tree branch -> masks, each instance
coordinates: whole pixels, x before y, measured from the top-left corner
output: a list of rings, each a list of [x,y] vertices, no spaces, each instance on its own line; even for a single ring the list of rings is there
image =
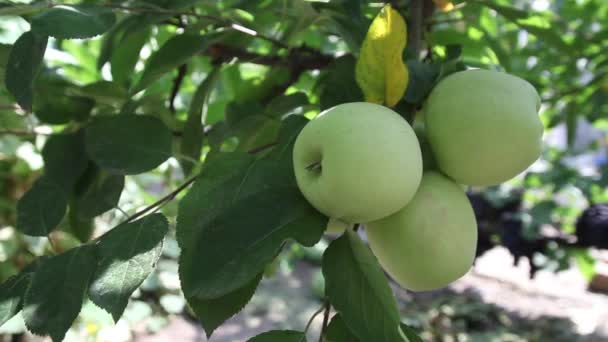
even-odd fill
[[[409,8],[409,17],[408,44],[413,52],[416,59],[418,59],[421,47],[422,34],[423,26],[423,16],[424,0],[411,0]]]
[[[173,81],[173,84],[169,99],[169,108],[171,112],[175,114],[176,111],[174,102],[183,81],[186,75],[187,71],[187,64],[183,64],[178,67],[178,73]]]
[[[177,16],[189,16],[201,19],[212,21],[223,27],[226,27],[231,29],[269,42],[281,48],[289,49],[288,45],[272,37],[268,36],[235,22],[225,18],[191,12],[183,12],[170,10],[158,7],[131,6],[127,6],[116,4],[105,4],[102,6],[110,8],[135,13],[171,14]]]
[[[23,130],[17,129],[0,129],[0,135],[7,135],[26,136],[47,135],[52,135],[52,133],[48,133],[42,132]]]

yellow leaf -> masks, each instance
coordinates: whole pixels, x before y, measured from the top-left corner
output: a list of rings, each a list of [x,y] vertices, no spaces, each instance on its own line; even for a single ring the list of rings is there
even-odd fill
[[[402,97],[407,87],[409,77],[407,68],[403,61],[402,55],[406,45],[407,31],[405,22],[398,12],[389,5],[386,5],[375,18],[370,26],[361,48],[360,55],[356,67],[356,79],[364,94],[367,102],[384,104],[390,107],[394,106]]]
[[[441,11],[446,12],[451,11],[453,8],[454,10],[454,4],[449,0],[433,0],[435,4]]]

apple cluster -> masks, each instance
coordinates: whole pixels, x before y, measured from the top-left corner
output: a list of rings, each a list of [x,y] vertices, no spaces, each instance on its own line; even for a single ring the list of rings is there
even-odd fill
[[[370,247],[382,266],[402,287],[416,291],[424,291],[443,287],[465,274],[473,264],[477,240],[477,226],[474,213],[462,185],[485,186],[499,184],[519,174],[538,158],[541,153],[543,126],[538,116],[540,98],[534,87],[523,79],[504,73],[485,70],[468,70],[453,74],[440,81],[424,103],[421,114],[423,125],[416,133],[405,119],[389,108],[376,104],[360,102],[340,104],[321,113],[304,127],[296,139],[293,152],[294,171],[299,189],[312,206],[330,218],[328,229],[334,232],[357,223],[364,224]]]

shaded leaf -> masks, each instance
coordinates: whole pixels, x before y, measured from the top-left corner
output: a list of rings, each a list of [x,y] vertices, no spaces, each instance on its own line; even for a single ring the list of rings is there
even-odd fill
[[[70,134],[60,134],[52,135],[46,142],[42,151],[42,155],[45,166],[45,177],[59,185],[68,195],[72,192],[75,184],[87,168],[88,160],[84,147],[84,132],[81,130],[76,133]]]
[[[326,75],[319,79],[318,87],[320,87],[320,106],[322,110],[344,103],[363,101],[364,96],[355,79],[355,71],[356,61],[353,56],[347,55],[336,59],[328,70]]]
[[[121,115],[98,118],[86,128],[85,139],[86,149],[91,159],[102,168],[121,174],[135,174],[147,171],[156,167],[166,160],[171,155],[172,141],[172,134],[162,121],[152,116],[123,114]]]
[[[339,312],[348,328],[362,341],[385,341],[389,342],[402,341],[407,341],[400,329],[400,318],[396,302],[394,298],[386,277],[372,252],[360,239],[355,232],[348,230],[344,235],[333,241],[324,253],[322,269],[326,282],[326,293],[335,309]],[[358,298],[354,302],[353,298]]]
[[[271,117],[279,118],[285,115],[290,114],[298,108],[300,108],[309,104],[308,98],[306,94],[302,92],[298,92],[287,95],[282,95],[277,97],[270,101],[266,107],[266,113]]]
[[[76,5],[72,6],[62,5],[57,5],[33,17],[31,23],[33,31],[42,35],[47,35],[58,39],[89,38],[102,34],[112,27],[116,21],[115,15],[110,8],[91,5]]]
[[[78,96],[71,96],[64,93],[61,89],[51,86],[50,92],[45,93],[45,89],[40,89],[40,87],[35,87],[35,91],[37,95],[37,99],[34,104],[34,111],[36,116],[43,122],[53,124],[66,124],[73,120],[78,121],[84,121],[89,117],[95,103],[92,99]]]
[[[403,323],[402,322],[400,326],[402,331],[409,341],[410,342],[424,342],[424,341],[420,336],[414,329],[407,325]]]
[[[125,177],[121,175],[112,174],[102,170],[93,165],[88,167],[91,167],[89,178],[83,185],[83,189],[77,189],[77,193],[76,200],[78,209],[77,213],[79,217],[88,218],[92,218],[116,207],[122,193],[124,187]]]
[[[344,322],[340,314],[336,314],[331,320],[330,324],[328,325],[325,337],[327,342],[361,342],[348,328]]]
[[[150,37],[151,29],[148,27],[134,31],[126,32],[124,36],[117,45],[110,59],[112,79],[121,84],[129,84],[136,65],[139,59],[141,50]]]
[[[269,331],[256,336],[248,340],[247,342],[307,342],[306,338],[305,333],[297,331],[289,330],[272,330],[274,331]]]
[[[425,63],[415,60],[408,60],[407,63],[408,69],[410,73],[410,79],[404,98],[408,103],[417,104],[422,102],[430,92],[435,84],[440,72],[440,68],[438,65]]]
[[[169,40],[158,50],[151,55],[139,81],[131,90],[132,93],[136,93],[144,89],[159,78],[164,74],[187,62],[191,58],[205,49],[212,39],[208,36],[197,35],[193,34],[181,34],[173,37]]]
[[[14,96],[18,104],[23,108],[27,110],[32,110],[33,92],[33,83],[41,67],[47,43],[47,36],[38,36],[31,32],[26,32],[20,36],[13,46],[10,53],[5,73],[5,82],[7,90]]]
[[[245,305],[249,302],[255,291],[261,279],[261,274],[243,287],[216,299],[201,299],[194,297],[187,298],[187,301],[201,323],[206,333],[207,337],[211,336],[215,329],[225,322],[228,319],[242,310]]]
[[[178,215],[177,237],[182,251],[180,262],[180,276],[185,296],[205,299],[217,298],[244,286],[263,270],[266,264],[272,261],[284,241],[288,239],[294,239],[303,244],[309,246],[319,241],[328,220],[312,208],[300,193],[295,183],[291,156],[293,141],[307,120],[300,117],[289,117],[285,122],[279,144],[268,154],[258,159],[246,153],[219,153],[205,164],[200,177],[180,204]]]
[[[162,214],[152,214],[134,222],[121,224],[110,231],[101,238],[98,243],[99,257],[97,267],[89,292],[90,299],[97,305],[112,314],[115,321],[120,319],[131,295],[152,272],[158,259],[161,255],[163,238],[168,231],[168,222]]]
[[[23,305],[23,300],[26,290],[30,283],[32,275],[39,263],[40,262],[34,262],[25,268],[18,274],[11,277],[4,281],[0,286],[0,327],[21,310]]]
[[[207,114],[209,97],[220,74],[220,68],[215,68],[208,74],[206,78],[199,86],[193,96],[188,112],[188,116],[184,128],[180,148],[182,154],[193,159],[198,161],[200,159],[204,135],[204,126]],[[186,175],[190,174],[195,164],[189,160],[182,160],[181,163]]]
[[[375,18],[370,27],[361,48],[360,55],[356,67],[356,80],[365,95],[366,101],[381,104],[385,104],[390,107],[394,106],[402,97],[408,85],[408,71],[402,57],[406,44],[407,34],[405,22],[398,12],[389,5],[386,5]]]
[[[80,311],[91,277],[94,272],[97,258],[95,245],[84,245],[77,248],[72,249],[67,252],[42,261],[32,276],[30,285],[26,292],[23,307],[23,317],[27,327],[32,332],[39,335],[50,335],[54,341],[61,341]]]
[[[45,236],[55,229],[64,216],[67,209],[67,197],[65,191],[53,181],[43,176],[42,175],[33,185],[19,200],[17,204],[17,212],[16,229],[27,235],[38,236]]]

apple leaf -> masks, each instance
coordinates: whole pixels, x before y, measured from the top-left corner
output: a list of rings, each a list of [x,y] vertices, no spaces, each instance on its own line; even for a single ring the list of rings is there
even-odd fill
[[[348,327],[361,341],[385,341],[389,342],[402,341],[407,341],[400,329],[400,318],[396,302],[383,272],[375,257],[366,245],[361,241],[356,232],[348,230],[345,234],[332,242],[325,252],[323,258],[322,270],[326,281],[326,293],[331,303],[340,314]],[[352,298],[357,298],[356,302]]]
[[[111,8],[91,5],[79,5],[73,6],[59,5],[51,8],[33,17],[31,23],[33,32],[46,35],[59,39],[88,38],[102,34],[112,27],[116,21],[116,17]]]
[[[320,95],[319,100],[321,109],[324,110],[342,103],[355,102],[363,101],[364,96],[355,79],[355,71],[356,59],[351,55],[347,55],[336,59],[328,69],[326,74],[321,77],[317,83],[320,88]]]
[[[361,342],[348,328],[345,324],[340,314],[335,314],[332,318],[327,328],[325,338],[327,342]]]
[[[279,118],[284,115],[293,113],[297,109],[309,105],[310,103],[306,94],[302,92],[297,92],[287,95],[282,95],[275,98],[267,104],[266,108],[266,112],[269,116]]]
[[[139,59],[141,50],[145,44],[150,38],[151,32],[151,28],[144,26],[144,28],[137,29],[133,31],[126,32],[119,43],[117,44],[113,54],[110,58],[111,72],[113,80],[121,84],[128,84],[132,79],[135,67]]]
[[[131,295],[141,284],[153,270],[162,250],[163,239],[168,231],[168,222],[162,214],[152,214],[134,222],[121,224],[110,231],[100,239],[98,244],[99,254],[97,269],[89,290],[89,297],[97,305],[112,314],[115,321],[120,319]]]
[[[23,317],[28,329],[35,334],[42,335],[50,335],[54,341],[62,341],[67,331],[80,312],[91,277],[95,271],[97,258],[95,245],[83,245],[56,256],[41,261],[31,279],[31,283],[25,294],[23,308]]]
[[[344,322],[343,318],[340,314],[336,314],[332,319],[329,325],[328,325],[325,337],[327,342],[361,342],[362,340],[358,339],[349,329]],[[423,342],[422,338],[410,327],[405,324],[401,323],[401,329],[407,338],[409,342]]]
[[[19,200],[17,204],[17,211],[16,228],[24,234],[35,236],[45,236],[55,229],[64,216],[67,209],[67,196],[64,190],[54,182],[43,175],[33,185]]]
[[[46,36],[38,36],[30,31],[21,35],[14,44],[11,50],[6,67],[5,78],[6,89],[12,94],[19,105],[26,110],[31,111],[33,98],[33,83],[41,68],[48,39]]]
[[[244,306],[248,303],[254,294],[257,287],[261,279],[262,273],[243,287],[236,290],[221,297],[213,299],[199,299],[195,297],[188,297],[187,301],[201,323],[208,337],[209,338],[217,327],[218,327],[231,317],[242,310]]]
[[[417,60],[408,60],[407,63],[408,69],[410,73],[409,86],[406,91],[404,98],[408,103],[415,104],[421,103],[428,95],[436,83],[436,81],[440,73],[440,65],[438,64],[424,63]]]
[[[79,180],[79,185],[83,183],[81,188],[76,190],[76,197],[75,199],[78,209],[77,215],[82,218],[92,218],[116,207],[123,190],[126,176],[113,174],[101,170],[91,162],[89,168],[82,178],[87,178]]]
[[[285,120],[278,145],[269,153],[259,158],[240,152],[217,154],[204,165],[200,177],[180,203],[177,222],[177,236],[182,252],[180,259],[180,278],[185,296],[203,299],[218,298],[244,286],[262,271],[267,263],[271,262],[283,243],[290,238],[310,247],[319,240],[325,228],[327,219],[310,206],[300,193],[295,182],[291,157],[293,141],[307,120],[301,117],[293,116]]]
[[[85,143],[87,151],[91,159],[102,168],[120,174],[137,174],[153,169],[162,163],[171,155],[172,145],[172,134],[165,124],[160,120],[152,116],[142,115],[122,114],[114,116],[100,117],[90,124],[85,130]]]
[[[188,112],[188,116],[183,131],[182,139],[180,145],[181,154],[197,161],[200,159],[204,136],[204,125],[206,118],[208,107],[208,101],[211,93],[220,75],[220,68],[215,68],[209,73],[204,81],[198,87],[194,94]],[[186,175],[190,174],[195,165],[193,160],[182,160],[182,167]]]
[[[197,35],[188,33],[174,36],[170,39],[158,50],[151,55],[140,79],[138,83],[131,89],[131,93],[136,93],[144,89],[163,75],[180,65],[186,63],[190,58],[204,50],[216,35]]]
[[[0,327],[21,310],[23,305],[23,298],[30,283],[33,273],[41,260],[44,260],[45,257],[38,259],[23,269],[20,273],[9,278],[0,285]]]
[[[390,107],[394,106],[401,98],[405,92],[408,84],[408,71],[402,57],[406,44],[407,33],[405,21],[397,11],[389,5],[385,6],[375,18],[370,26],[365,39],[361,47],[360,55],[356,67],[356,80],[365,95],[366,101],[381,104],[385,104]]]
[[[256,336],[246,341],[249,342],[307,342],[306,336],[304,332],[295,331],[291,330],[272,330],[274,331],[269,331]]]
[[[81,130],[76,133],[70,134],[62,134],[52,135],[46,142],[42,151],[42,155],[45,167],[44,170],[46,178],[53,181],[63,189],[67,194],[71,193],[77,181],[86,170],[88,163],[88,158],[84,146],[84,132]]]
[[[403,323],[401,323],[400,328],[401,326],[401,330],[410,342],[424,342],[424,341],[414,329],[407,325]]]

